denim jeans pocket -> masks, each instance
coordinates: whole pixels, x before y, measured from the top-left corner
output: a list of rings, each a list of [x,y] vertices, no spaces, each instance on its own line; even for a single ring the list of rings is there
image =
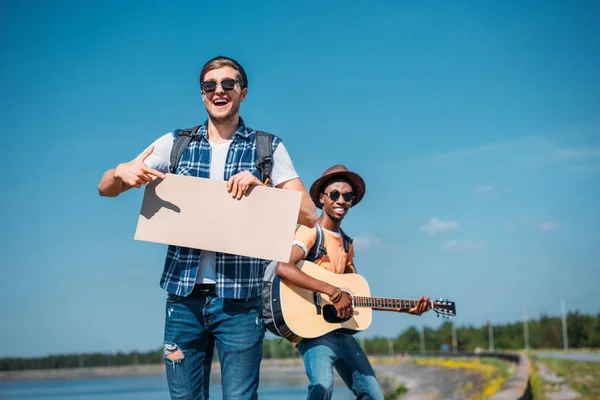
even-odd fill
[[[181,301],[182,297],[174,294],[168,293],[166,301],[168,304],[172,304],[177,303],[180,301]]]

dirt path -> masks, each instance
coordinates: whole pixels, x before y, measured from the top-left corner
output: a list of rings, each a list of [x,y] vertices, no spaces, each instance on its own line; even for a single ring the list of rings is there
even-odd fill
[[[556,375],[554,371],[546,365],[537,361],[536,366],[540,378],[551,385],[554,391],[545,391],[544,395],[551,400],[564,400],[577,399],[580,395],[565,383],[565,378]]]

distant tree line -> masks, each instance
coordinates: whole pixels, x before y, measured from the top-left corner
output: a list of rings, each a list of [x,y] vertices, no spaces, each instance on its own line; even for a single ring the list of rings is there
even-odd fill
[[[0,358],[0,371],[10,371],[36,369],[49,369],[112,366],[155,364],[163,362],[163,353],[161,349],[155,351],[122,353],[97,353],[54,355],[31,358]],[[567,315],[567,332],[569,348],[600,348],[600,313],[596,315],[588,315],[572,312]],[[359,339],[369,355],[385,355],[420,351],[420,331],[412,325],[396,337],[378,337]],[[528,320],[529,344],[531,349],[563,348],[562,325],[561,318],[544,315],[538,320]],[[524,348],[524,324],[520,322],[512,324],[493,325],[494,350],[516,350]],[[479,347],[487,351],[489,344],[489,328],[487,324],[479,327],[469,326],[456,326],[458,351],[472,351]],[[426,351],[439,351],[443,348],[452,349],[452,323],[446,322],[436,329],[424,328],[424,342]],[[288,341],[277,338],[264,340],[263,359],[273,359],[298,357],[298,352]],[[215,361],[217,356],[215,351]]]

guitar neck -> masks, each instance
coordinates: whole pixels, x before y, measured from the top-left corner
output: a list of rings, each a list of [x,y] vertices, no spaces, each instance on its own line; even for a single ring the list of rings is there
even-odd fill
[[[369,297],[362,297],[358,296],[353,298],[355,307],[365,307],[387,309],[395,309],[408,310],[415,307],[417,303],[417,300],[395,299],[391,298]]]

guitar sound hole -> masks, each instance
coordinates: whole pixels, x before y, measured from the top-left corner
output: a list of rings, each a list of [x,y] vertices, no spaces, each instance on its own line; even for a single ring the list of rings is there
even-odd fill
[[[323,308],[323,316],[326,321],[330,323],[341,323],[347,321],[352,318],[352,316],[345,318],[339,318],[337,315],[337,311],[333,305],[325,305]]]

